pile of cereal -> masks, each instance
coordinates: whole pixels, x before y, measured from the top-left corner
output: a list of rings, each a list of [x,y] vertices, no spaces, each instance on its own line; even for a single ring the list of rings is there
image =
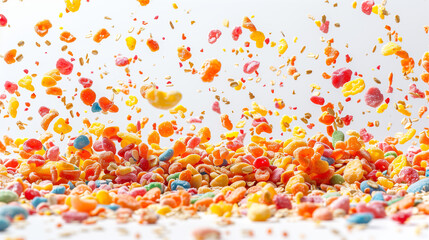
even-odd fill
[[[92,222],[105,217],[113,217],[125,222],[134,214],[140,217],[140,223],[155,224],[159,218],[180,215],[188,217],[205,213],[227,218],[244,216],[253,221],[265,221],[273,217],[299,216],[317,221],[327,221],[337,218],[346,218],[350,224],[366,224],[375,218],[389,218],[402,224],[415,215],[429,215],[429,130],[414,128],[413,123],[425,121],[429,96],[429,91],[419,89],[416,83],[429,83],[429,52],[423,53],[421,59],[414,60],[401,46],[402,37],[387,24],[388,41],[377,39],[382,46],[376,53],[386,56],[394,55],[399,58],[404,78],[412,80],[408,90],[393,90],[393,72],[388,77],[388,88],[384,90],[370,84],[361,74],[346,67],[335,66],[341,53],[335,48],[334,39],[321,39],[326,46],[322,55],[309,55],[310,58],[325,60],[325,65],[334,67],[331,73],[324,72],[320,78],[332,84],[335,92],[331,93],[338,103],[330,102],[322,96],[319,85],[311,83],[313,96],[300,100],[319,107],[320,112],[306,113],[302,116],[281,114],[287,109],[287,100],[275,98],[272,110],[254,101],[247,107],[236,104],[234,115],[225,113],[222,108],[230,103],[227,97],[217,96],[210,109],[202,109],[200,116],[181,105],[182,93],[179,89],[168,91],[166,87],[175,88],[170,76],[166,77],[168,87],[147,80],[120,82],[118,86],[99,88],[92,85],[102,82],[107,73],[91,79],[76,70],[90,61],[88,56],[75,59],[67,48],[78,40],[100,45],[113,37],[131,52],[141,43],[154,54],[162,49],[162,40],[152,36],[148,38],[139,37],[143,30],[131,29],[125,39],[112,36],[109,29],[102,28],[82,40],[65,30],[55,41],[65,45],[60,49],[70,57],[57,59],[55,68],[40,77],[25,68],[25,76],[16,81],[10,80],[4,82],[4,93],[0,93],[1,118],[15,119],[19,129],[26,129],[25,121],[40,121],[40,129],[27,129],[39,133],[38,137],[11,138],[5,132],[0,142],[0,231],[7,229],[11,223],[21,221],[34,214],[45,215],[60,215],[65,222]],[[249,47],[277,49],[274,54],[281,56],[288,50],[287,38],[272,40],[251,22],[253,17],[244,16],[241,24],[230,30],[228,19],[222,23],[227,30],[210,30],[208,36],[209,47],[221,38],[232,38],[243,46],[232,50],[233,55],[244,54],[249,59],[242,63],[242,76],[253,76],[239,80],[228,79],[229,88],[242,92],[253,78],[260,83],[262,76],[257,72],[269,67],[256,60]],[[365,127],[357,131],[348,128],[352,121],[366,122],[364,116],[343,114],[345,106],[352,100],[381,114],[390,108],[405,116],[401,122],[405,130],[393,136],[374,136]],[[177,48],[178,66],[193,78],[206,83],[217,82],[223,66],[221,60],[207,56],[199,68],[190,61],[195,53],[204,51],[181,45]],[[368,15],[378,15],[382,20],[389,15],[385,1],[377,5],[371,0],[351,5]],[[130,57],[119,54],[114,57],[115,66],[123,68],[127,77],[137,79],[143,76],[132,76],[129,69],[142,61],[137,55]],[[292,56],[280,68],[270,67],[278,76],[285,67],[287,75],[297,81],[305,72],[298,72],[297,56]],[[34,91],[42,88],[49,96],[55,96],[65,105],[62,110],[38,105],[37,99],[44,98]],[[221,126],[227,130],[221,133],[203,125],[205,111],[212,111],[219,115]],[[34,30],[40,39],[48,37],[56,23],[46,19],[35,23]],[[18,42],[18,48],[5,53],[2,60],[9,64],[17,64],[24,58],[19,49],[25,42]],[[79,0],[65,0],[66,15],[74,14],[88,2]],[[104,121],[112,114],[123,114],[121,107],[134,112],[122,117],[126,128]],[[330,23],[324,15],[320,20],[310,17],[322,34],[329,33]],[[197,239],[205,239],[208,234],[217,237],[220,233],[207,228],[194,233]],[[22,113],[37,108],[39,112],[28,119],[21,118]],[[10,24],[4,15],[0,14],[0,32]],[[80,82],[79,88],[68,89],[64,81]],[[410,97],[422,105],[417,110],[408,102]],[[367,122],[367,128],[379,127],[379,121]],[[152,109],[141,109],[139,101],[147,102]],[[142,7],[150,6],[149,0],[137,0]],[[31,96],[32,102],[23,101],[21,95]],[[415,67],[421,73],[420,77],[412,77]],[[390,101],[394,94],[402,99],[394,103]],[[308,137],[306,128],[318,132]],[[272,134],[281,132],[282,138],[275,139]],[[163,113],[158,120],[152,110]],[[220,141],[213,141],[212,135],[220,135]],[[250,41],[243,40],[245,33],[250,34]],[[160,120],[165,115],[170,115],[172,120]],[[346,64],[354,59],[346,54]],[[255,99],[253,93],[249,91],[249,99]],[[143,129],[149,129],[148,135],[143,135]],[[240,120],[232,123],[238,113]],[[181,39],[188,38],[184,32]],[[179,9],[175,2],[172,8]],[[381,81],[374,78],[376,85]],[[97,114],[98,118],[87,117]]]

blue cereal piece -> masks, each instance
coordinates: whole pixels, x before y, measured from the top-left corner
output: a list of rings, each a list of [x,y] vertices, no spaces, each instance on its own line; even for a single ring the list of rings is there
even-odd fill
[[[171,189],[173,190],[177,190],[178,186],[179,187],[186,189],[190,188],[191,187],[189,182],[181,180],[176,180],[171,183]]]
[[[385,192],[384,188],[375,182],[370,180],[365,180],[367,181],[364,181],[360,184],[360,188],[362,192],[365,192],[366,189],[370,189],[370,193],[371,195],[373,191],[381,191]]]
[[[382,193],[383,192],[378,191],[374,193],[372,197],[371,201],[384,201],[384,197]]]
[[[58,194],[64,194],[66,190],[67,189],[63,186],[55,186],[51,192],[51,193]]]
[[[70,189],[71,190],[72,190],[76,187],[75,186],[70,180],[67,184],[69,185]]]
[[[426,168],[425,177],[429,177],[429,168]]]
[[[82,149],[90,144],[90,141],[88,137],[84,135],[81,135],[77,137],[73,142],[73,146],[77,149]]]
[[[424,178],[426,179],[422,179],[410,185],[408,189],[407,190],[408,193],[428,192],[429,190],[429,178]]]
[[[166,161],[170,160],[173,156],[174,154],[174,150],[172,149],[168,149],[160,155],[159,158],[160,161]]]
[[[37,208],[38,205],[45,202],[48,202],[47,198],[41,197],[35,197],[31,202],[31,204],[35,207],[33,208]]]
[[[371,213],[359,213],[349,216],[349,218],[347,220],[348,223],[353,224],[366,224],[370,222],[374,217],[373,216]]]
[[[107,209],[111,209],[109,210],[115,211],[120,208],[120,205],[115,204],[111,204],[107,205],[100,204],[97,206]]]
[[[334,159],[322,156],[321,159],[322,160],[328,162],[329,165],[333,165],[335,162],[335,160]]]
[[[0,207],[0,217],[3,217],[13,219],[15,218],[15,216],[21,215],[26,219],[28,216],[28,211],[22,207],[21,206],[9,205],[4,205]]]
[[[0,231],[3,231],[7,229],[10,225],[10,221],[6,218],[4,217],[0,217]]]
[[[102,110],[98,103],[99,102],[94,102],[91,108],[91,111],[95,113],[96,112],[101,112]]]

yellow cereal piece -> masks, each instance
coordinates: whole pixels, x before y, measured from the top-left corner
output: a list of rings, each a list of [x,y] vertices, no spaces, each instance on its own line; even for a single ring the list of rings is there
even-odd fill
[[[299,126],[295,126],[292,131],[293,136],[299,138],[304,139],[306,135],[306,130]]]
[[[409,128],[411,129],[408,129],[406,133],[399,139],[399,143],[402,144],[404,144],[413,138],[416,133],[416,130],[413,128]]]
[[[8,110],[9,113],[12,118],[16,118],[17,114],[17,110],[19,106],[19,102],[18,101],[15,97],[11,97],[9,101],[9,105]]]
[[[394,159],[390,165],[392,166],[392,170],[390,172],[390,177],[392,178],[399,173],[401,169],[407,166],[411,166],[411,165],[408,161],[405,155],[400,155]],[[390,171],[390,167],[389,165],[389,169]]]
[[[396,43],[392,42],[388,42],[382,47],[381,51],[382,55],[387,56],[392,55],[401,50],[401,46],[400,46]]]
[[[388,105],[389,104],[383,103],[377,108],[377,113],[382,113],[387,109]]]
[[[32,84],[32,77],[30,75],[26,75],[26,76],[19,80],[18,83],[19,86],[30,91],[34,91],[35,89],[33,85]]]
[[[271,217],[271,212],[268,206],[264,204],[263,204],[256,203],[252,204],[248,210],[247,217],[252,221],[265,221]]]
[[[138,100],[136,96],[130,95],[128,100],[125,101],[125,104],[128,106],[133,106],[137,104],[138,102]]]
[[[264,33],[263,33],[259,31],[253,31],[250,35],[250,39],[256,42],[256,47],[258,48],[262,48],[264,44],[265,38],[265,37]]]
[[[265,116],[266,116],[268,112],[267,109],[263,106],[262,105],[258,105],[257,103],[253,101],[252,104],[252,106],[253,110],[260,114],[260,115]]]
[[[398,105],[397,111],[405,115],[405,116],[409,116],[407,117],[411,116],[411,112],[405,109],[407,108],[402,104],[398,104],[397,107]]]
[[[361,92],[365,89],[365,83],[363,79],[362,78],[358,78],[354,80],[348,82],[343,85],[342,92],[344,97],[347,97],[351,95],[355,95]]]
[[[145,97],[151,105],[157,108],[166,110],[171,108],[177,105],[180,100],[182,99],[182,95],[181,93],[176,91],[164,92],[157,89],[153,87],[151,88],[145,92]]]
[[[287,49],[288,49],[288,45],[285,39],[280,39],[279,41],[278,48],[278,52],[280,55],[284,54]]]
[[[98,137],[100,137],[103,132],[105,128],[105,125],[101,123],[97,122],[93,122],[89,128],[88,129],[89,133],[96,135]]]

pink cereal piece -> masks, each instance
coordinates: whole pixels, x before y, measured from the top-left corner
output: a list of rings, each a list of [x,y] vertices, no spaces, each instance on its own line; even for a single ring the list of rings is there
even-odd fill
[[[369,88],[365,95],[364,99],[366,104],[371,107],[376,108],[382,104],[384,100],[384,97],[380,90],[376,87],[373,87]]]
[[[91,79],[82,77],[82,78],[79,79],[79,83],[85,88],[90,88],[92,86],[93,82]]]
[[[212,110],[217,113],[220,114],[221,114],[220,105],[218,101],[215,101],[212,105]]]
[[[243,69],[244,73],[248,74],[252,74],[253,73],[259,68],[260,64],[260,62],[256,61],[252,61],[245,63],[243,67]]]
[[[70,211],[62,214],[62,217],[64,221],[68,223],[73,222],[82,222],[88,218],[89,216],[89,214],[85,212],[78,212]]]
[[[361,8],[363,13],[367,14],[365,15],[370,15],[372,11],[372,8],[375,4],[373,0],[368,0],[363,2],[362,3]]]
[[[326,100],[322,97],[318,96],[312,96],[311,98],[310,96],[310,101],[315,104],[320,105],[324,105],[325,101]]]
[[[283,194],[278,194],[274,196],[273,200],[275,205],[277,209],[292,209],[292,203],[290,199],[287,195]]]
[[[58,69],[61,74],[65,75],[69,75],[73,70],[73,65],[72,63],[68,61],[63,58],[59,58],[56,64],[56,68]]]
[[[115,62],[116,66],[123,67],[123,66],[127,66],[129,63],[129,59],[127,57],[123,56],[118,56],[117,58],[116,56]]]
[[[192,149],[196,147],[200,144],[201,140],[199,137],[198,137],[195,136],[191,138],[187,143],[187,147]]]
[[[362,129],[361,129],[359,133],[360,133],[360,137],[364,142],[368,142],[375,137],[372,134],[368,133],[366,129],[364,128]]]
[[[332,79],[332,83],[335,88],[339,88],[343,86],[343,85],[351,80],[352,72],[350,69],[345,68],[341,68],[336,70],[332,73],[331,81]]]
[[[409,185],[410,185],[420,180],[420,178],[418,172],[414,168],[410,167],[405,167],[401,169],[401,170],[395,178],[395,182],[399,183],[403,183],[404,182]]]
[[[425,98],[425,93],[421,91],[417,88],[416,84],[411,84],[409,87],[409,94],[410,94],[412,98]]]
[[[332,211],[328,208],[324,207],[320,207],[314,211],[312,216],[314,221],[328,221],[333,219],[333,215]]]
[[[348,213],[350,208],[350,200],[348,196],[341,196],[330,204],[329,207],[332,211],[337,210],[335,209],[340,209],[344,210],[345,213]]]
[[[391,219],[398,222],[398,223],[403,224],[412,216],[412,209],[405,209],[407,210],[402,210],[397,212],[391,216]]]
[[[222,34],[220,30],[212,30],[211,32],[210,30],[208,37],[209,37],[208,41],[210,44],[214,44],[221,35]]]
[[[46,157],[51,161],[57,161],[59,157],[60,153],[60,150],[58,146],[54,146],[50,148],[49,148],[46,154]]]
[[[221,232],[218,230],[211,228],[202,228],[194,230],[192,234],[195,240],[209,240],[207,239],[217,240],[221,239]]]
[[[319,29],[324,33],[328,33],[329,29],[329,23],[331,22],[327,21],[324,21],[326,22],[322,23]]]
[[[202,120],[198,118],[193,117],[189,119],[186,121],[189,123],[202,123]]]
[[[18,85],[12,82],[8,81],[7,80],[4,84],[5,90],[9,92],[10,94],[14,94],[17,89],[18,89]]]
[[[232,37],[234,41],[237,41],[242,33],[242,28],[239,26],[238,26],[234,28],[232,32]]]
[[[38,111],[38,112],[40,115],[42,117],[49,113],[50,109],[44,106],[41,106]]]

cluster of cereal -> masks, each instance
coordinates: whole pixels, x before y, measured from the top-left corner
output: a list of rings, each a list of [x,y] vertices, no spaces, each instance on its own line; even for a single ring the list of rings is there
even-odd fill
[[[11,138],[6,135],[0,143],[0,152],[9,155],[11,148],[17,156],[0,159],[1,189],[0,196],[0,229],[5,230],[11,221],[20,220],[36,212],[43,215],[60,214],[66,222],[88,222],[97,216],[109,216],[113,211],[119,221],[126,221],[134,213],[139,213],[142,223],[154,223],[160,215],[167,216],[182,214],[189,216],[204,212],[222,217],[246,216],[253,221],[264,221],[274,216],[296,215],[320,221],[347,216],[348,222],[359,224],[390,215],[393,220],[403,223],[414,214],[429,214],[429,203],[424,202],[422,192],[429,192],[429,130],[418,133],[419,147],[411,146],[405,153],[395,146],[403,144],[415,138],[417,130],[408,125],[406,134],[378,141],[364,129],[344,132],[338,129],[349,124],[354,117],[347,115],[341,118],[342,107],[334,112],[335,106],[317,94],[309,99],[312,103],[321,106],[320,123],[326,126],[326,133],[307,137],[305,129],[297,126],[290,130],[290,124],[297,118],[284,115],[279,124],[283,131],[291,131],[293,136],[280,140],[268,139],[259,135],[273,133],[273,127],[264,116],[274,113],[253,101],[251,109],[243,109],[243,116],[253,119],[249,144],[244,143],[247,133],[243,130],[224,133],[222,143],[210,144],[211,130],[204,126],[198,131],[172,141],[172,146],[160,147],[161,138],[168,138],[183,130],[175,120],[152,124],[154,129],[143,142],[141,131],[148,122],[148,118],[128,125],[125,132],[118,127],[83,119],[86,128],[77,135],[70,138],[62,155],[60,146],[51,139],[53,135],[47,131],[39,138]],[[141,96],[152,106],[184,117],[187,109],[179,104],[183,95],[177,91],[164,92],[152,83],[140,87]],[[79,82],[83,88],[78,96],[84,105],[90,106],[92,112],[116,113],[120,110],[115,101],[104,96],[98,98],[91,79],[80,77]],[[347,68],[339,68],[330,75],[324,73],[322,78],[331,79],[334,88],[340,88],[346,101],[365,90],[365,82],[361,77],[352,80],[353,71]],[[55,69],[46,73],[40,82],[47,95],[62,96],[64,92],[56,83],[72,73],[74,66],[72,62],[60,57]],[[71,133],[73,129],[68,120],[61,117],[57,110],[43,106],[39,108],[42,130],[48,130],[54,120],[53,131],[62,136]],[[20,105],[18,88],[35,91],[32,76],[27,75],[16,83],[6,81],[4,87],[11,96],[8,101],[8,117],[17,118]],[[396,33],[396,40],[387,42],[380,51],[386,56],[395,54],[400,57],[403,74],[411,74],[415,62],[398,44],[399,38]],[[382,114],[390,102],[377,87],[370,87],[364,95],[365,103]],[[202,82],[213,82],[223,65],[218,59],[207,59],[199,72]],[[246,16],[241,26],[250,31],[250,39],[261,49],[265,44],[275,46]],[[362,11],[366,14],[376,13],[383,19],[386,12],[383,5],[374,5],[373,0],[362,3]],[[335,64],[339,54],[329,40],[325,52],[327,66]],[[48,19],[35,24],[35,32],[43,38],[52,26]],[[249,61],[242,66],[245,74],[259,74],[260,61]],[[178,59],[183,62],[192,58],[190,48],[182,46],[177,49]],[[428,91],[422,92],[412,83],[409,92],[412,98],[428,98]],[[230,132],[235,126],[226,114],[220,114],[221,125]],[[104,27],[93,36],[93,41],[99,43],[111,35]],[[127,66],[137,59],[116,56],[115,62],[118,67]],[[80,9],[80,0],[65,0],[68,11],[74,12]],[[17,51],[13,48],[3,58],[9,65],[17,61]],[[297,79],[299,75],[292,57],[289,61],[288,74]],[[220,30],[212,30],[209,34],[209,43],[214,44],[222,35]],[[329,20],[314,21],[323,33],[329,32]],[[157,40],[149,38],[146,43],[152,53],[160,49]],[[277,43],[279,55],[283,55],[289,46],[284,38]],[[60,36],[61,41],[72,43],[77,39],[70,33],[65,31]],[[137,43],[135,37],[126,37],[126,44],[129,50],[134,50]],[[406,105],[399,103],[396,110],[406,116],[412,116]],[[138,102],[137,96],[129,95],[124,105],[134,107]],[[420,65],[429,73],[429,54],[425,53]],[[231,36],[236,42],[242,33],[242,27],[235,27]],[[286,106],[281,99],[275,99],[275,107],[280,110]],[[242,80],[231,85],[237,90],[244,88]],[[212,105],[213,112],[220,113],[219,101]],[[428,109],[423,105],[418,112],[420,119]],[[0,14],[0,27],[7,24],[6,18]],[[424,72],[421,77],[427,84],[429,74]],[[201,119],[191,118],[189,123],[201,123]],[[128,96],[129,88],[119,90]],[[239,122],[236,127],[241,128],[246,122]],[[391,78],[388,93],[393,91]],[[143,7],[150,1],[139,1]],[[313,128],[315,124],[308,124],[308,128]],[[199,71],[192,69],[193,75]],[[306,115],[303,121],[311,118]],[[67,109],[74,107],[67,104]]]

